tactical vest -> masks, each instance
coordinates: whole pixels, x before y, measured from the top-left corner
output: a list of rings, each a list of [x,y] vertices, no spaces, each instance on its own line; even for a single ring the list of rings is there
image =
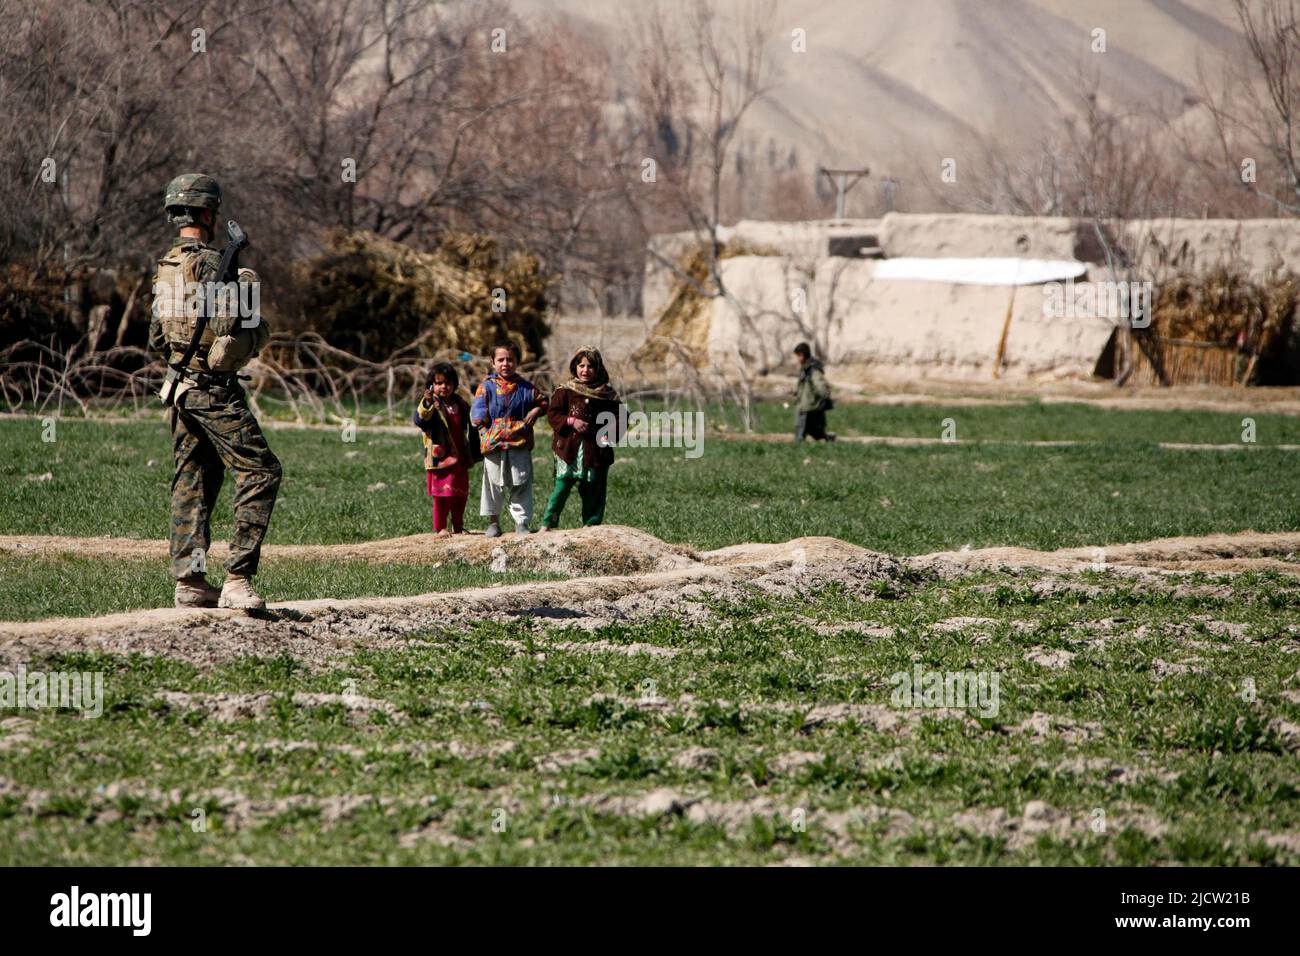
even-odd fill
[[[198,285],[198,270],[202,260],[197,239],[194,245],[175,245],[167,256],[160,260],[154,278],[154,309],[174,356],[179,358],[187,348],[202,310],[207,308],[203,287]],[[189,365],[191,369],[206,370],[208,352],[215,338],[212,328],[211,317],[200,339],[199,346]],[[212,314],[222,314],[230,310],[220,307]]]

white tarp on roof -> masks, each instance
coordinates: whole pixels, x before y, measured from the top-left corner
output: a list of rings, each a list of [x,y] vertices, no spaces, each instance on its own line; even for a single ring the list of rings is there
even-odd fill
[[[1086,264],[1073,260],[1054,260],[1007,258],[921,258],[904,257],[877,261],[874,273],[875,279],[917,280],[964,284],[1001,286],[1036,285],[1083,276],[1087,270]]]

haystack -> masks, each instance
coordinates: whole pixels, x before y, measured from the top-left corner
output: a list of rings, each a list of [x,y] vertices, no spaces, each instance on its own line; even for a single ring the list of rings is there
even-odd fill
[[[433,251],[421,251],[370,232],[335,232],[328,237],[328,252],[307,264],[309,294],[303,306],[306,323],[333,345],[363,357],[379,359],[405,347],[427,357],[447,349],[482,354],[500,338],[516,341],[526,356],[541,356],[549,329],[546,323],[547,290],[554,278],[543,271],[539,258],[520,251],[506,252],[491,236],[446,233]]]

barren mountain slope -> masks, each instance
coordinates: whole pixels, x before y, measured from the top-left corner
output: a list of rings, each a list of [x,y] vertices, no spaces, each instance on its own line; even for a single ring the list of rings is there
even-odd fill
[[[784,163],[793,146],[800,166],[869,163],[879,175],[905,175],[919,159],[970,155],[977,147],[973,133],[1007,143],[1035,146],[1078,109],[1078,93],[1095,78],[1104,100],[1130,107],[1160,107],[1176,114],[1185,109],[1197,90],[1199,67],[1215,75],[1241,42],[1231,10],[1219,0],[987,0],[781,0],[768,51],[777,77],[773,89],[749,116],[743,140],[760,159],[770,153]],[[627,9],[607,0],[517,0],[516,7],[525,17],[559,16],[584,33],[597,32],[616,51],[631,20]],[[714,6],[724,23],[733,18],[745,0],[716,0]],[[791,33],[797,28],[806,31],[806,54],[791,51]],[[1106,30],[1106,53],[1092,52],[1093,29]],[[682,10],[686,0],[660,0],[664,11]]]

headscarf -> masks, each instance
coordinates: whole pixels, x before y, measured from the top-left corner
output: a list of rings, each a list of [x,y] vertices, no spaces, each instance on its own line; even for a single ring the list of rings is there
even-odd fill
[[[599,350],[593,347],[583,346],[576,350],[569,364],[571,376],[561,387],[590,399],[598,399],[610,401],[618,401],[618,394],[609,382],[609,376]],[[577,368],[580,361],[584,356],[597,372],[592,383],[583,383],[577,377]]]

